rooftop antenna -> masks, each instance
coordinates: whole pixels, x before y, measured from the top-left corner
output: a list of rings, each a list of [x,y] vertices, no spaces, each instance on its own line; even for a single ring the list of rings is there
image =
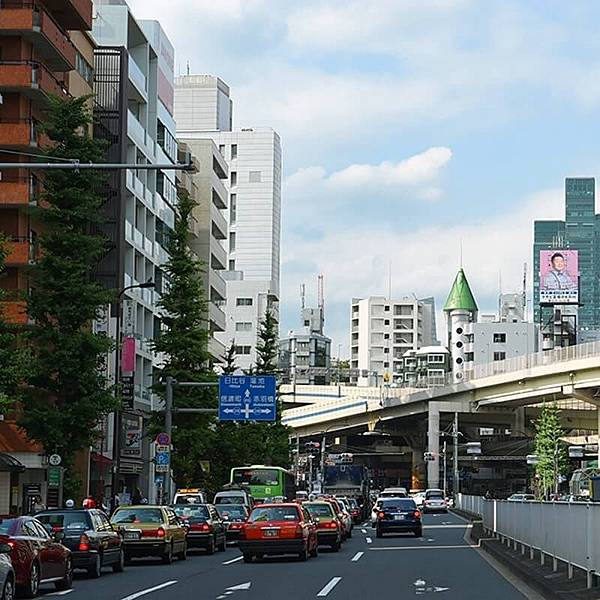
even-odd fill
[[[306,309],[305,308],[305,306],[306,286],[303,282],[300,286],[301,306],[302,310]]]
[[[526,320],[527,300],[527,262],[525,262],[523,269],[523,283],[522,296],[523,316],[524,320]]]
[[[187,74],[189,77],[190,73],[190,64],[188,59],[187,64]]]
[[[318,306],[322,311],[324,314],[324,276],[323,274],[319,274],[318,279]]]

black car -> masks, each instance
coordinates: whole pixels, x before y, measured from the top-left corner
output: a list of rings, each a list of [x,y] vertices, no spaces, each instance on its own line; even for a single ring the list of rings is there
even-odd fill
[[[38,513],[36,517],[50,533],[62,532],[65,536],[61,543],[71,550],[74,569],[86,569],[90,577],[100,577],[103,566],[112,566],[113,572],[120,572],[124,570],[125,559],[121,536],[113,527],[107,517],[101,510],[93,509],[60,509],[58,510],[48,510]]]
[[[226,548],[226,528],[217,511],[214,505],[210,504],[189,504],[187,505],[176,505],[172,507],[175,512],[187,529],[187,543],[189,548],[205,548],[209,554],[213,554],[215,550],[224,551]]]
[[[221,518],[226,529],[226,537],[228,542],[235,542],[239,540],[241,529],[249,514],[248,508],[244,505],[226,504],[220,504],[215,507]]]
[[[417,537],[422,537],[422,530],[421,513],[412,499],[408,498],[391,498],[380,500],[379,510],[377,515],[376,528],[376,536],[380,538],[386,533],[395,533],[412,532]]]

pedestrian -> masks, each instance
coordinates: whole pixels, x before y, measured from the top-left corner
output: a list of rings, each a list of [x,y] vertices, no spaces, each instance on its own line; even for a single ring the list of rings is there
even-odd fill
[[[84,498],[82,505],[84,509],[91,509],[96,508],[96,503],[93,497],[94,496],[89,495],[85,500]]]
[[[142,493],[139,487],[136,487],[132,497],[132,504],[134,505],[138,505],[142,503],[143,497]]]
[[[490,500],[492,499],[492,495],[490,490],[488,489],[485,494],[485,498],[486,500]]]
[[[36,515],[35,514],[47,509],[42,500],[42,497],[38,495],[39,496],[36,496],[32,505],[32,514]]]

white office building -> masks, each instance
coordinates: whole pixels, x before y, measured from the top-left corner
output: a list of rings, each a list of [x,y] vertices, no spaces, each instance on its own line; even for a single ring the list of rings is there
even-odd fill
[[[351,310],[351,368],[369,372],[368,376],[358,378],[357,383],[361,386],[377,385],[383,382],[402,382],[403,358],[406,352],[435,344],[435,303],[429,298],[422,300],[412,297],[393,300],[380,296],[372,296],[364,299],[353,299]]]
[[[264,127],[257,128],[247,127],[231,130],[231,103],[226,85],[216,77],[191,75],[176,78],[175,111],[178,137],[190,144],[199,139],[212,139],[228,164],[229,176],[226,186],[229,197],[227,217],[229,230],[227,271],[222,274],[227,283],[225,312],[227,321],[225,332],[215,334],[218,339],[227,346],[233,343],[237,350],[236,365],[245,370],[256,363],[256,346],[259,323],[268,308],[278,320],[280,264],[281,188],[281,148],[279,136],[273,129]]]

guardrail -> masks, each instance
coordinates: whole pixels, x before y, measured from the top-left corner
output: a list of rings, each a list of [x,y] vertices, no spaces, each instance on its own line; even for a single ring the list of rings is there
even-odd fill
[[[481,518],[484,529],[490,534],[517,550],[519,546],[523,555],[529,548],[529,557],[533,560],[537,554],[542,566],[547,558],[551,558],[554,572],[558,569],[558,560],[566,564],[569,578],[573,578],[573,568],[577,567],[586,572],[588,588],[592,586],[594,575],[600,575],[600,546],[598,542],[600,535],[600,504],[577,502],[511,502],[503,500],[487,500],[481,497],[458,494],[456,508]]]

